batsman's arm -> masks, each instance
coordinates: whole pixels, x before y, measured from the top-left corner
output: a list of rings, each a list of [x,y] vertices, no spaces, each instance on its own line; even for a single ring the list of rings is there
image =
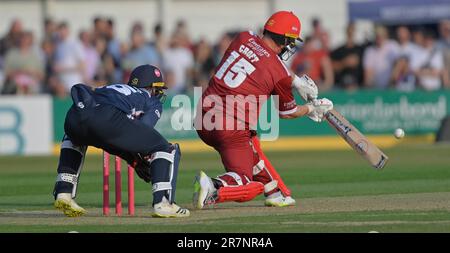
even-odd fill
[[[317,88],[311,79],[306,76],[299,77],[295,75],[292,75],[281,80],[275,84],[273,94],[279,96],[279,106],[278,106],[280,118],[287,119],[292,119],[300,117],[310,113],[314,108],[307,104],[305,105],[297,105],[293,93],[294,87],[301,96],[306,98],[310,97],[317,98]]]
[[[291,73],[292,79],[291,78],[290,95],[293,89],[295,89],[304,101],[309,101],[317,98],[318,94],[318,90],[316,85],[313,80],[306,75],[299,77],[293,73]],[[312,112],[315,108],[310,104],[306,104],[304,105],[297,105],[297,110],[290,114],[286,114],[280,113],[280,118],[287,119],[293,119],[304,116]]]
[[[288,114],[284,114],[280,113],[280,118],[285,119],[293,119],[304,116],[310,113],[313,109],[312,107],[311,109],[311,105],[297,105],[297,109],[295,112]]]

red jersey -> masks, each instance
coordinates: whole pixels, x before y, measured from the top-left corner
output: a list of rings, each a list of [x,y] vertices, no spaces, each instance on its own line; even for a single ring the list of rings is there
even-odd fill
[[[232,42],[226,51],[219,65],[216,67],[214,76],[210,80],[208,88],[204,92],[202,96],[203,102],[203,115],[212,108],[216,109],[219,107],[229,120],[231,117],[239,122],[244,122],[247,130],[249,125],[253,127],[256,126],[256,122],[262,105],[271,95],[278,95],[279,99],[278,109],[280,114],[290,114],[297,110],[296,102],[292,93],[292,78],[287,68],[275,52],[266,46],[262,39],[250,32],[241,32]],[[208,97],[213,97],[207,101]],[[221,98],[219,102],[217,98]]]

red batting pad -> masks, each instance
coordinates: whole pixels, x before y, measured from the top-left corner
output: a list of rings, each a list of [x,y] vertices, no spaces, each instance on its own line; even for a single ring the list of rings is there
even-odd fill
[[[264,185],[261,183],[252,181],[247,184],[239,186],[227,186],[221,187],[218,191],[218,198],[215,203],[230,201],[234,201],[241,202],[250,201],[258,195],[264,192]]]

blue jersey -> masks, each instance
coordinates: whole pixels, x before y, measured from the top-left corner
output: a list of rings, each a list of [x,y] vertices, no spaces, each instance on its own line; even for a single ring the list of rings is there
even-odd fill
[[[144,89],[131,86],[124,84],[111,84],[100,88],[96,88],[94,93],[96,102],[100,104],[108,104],[114,106],[125,113],[130,119],[138,119],[142,121],[147,125],[154,127],[161,115],[162,111],[162,104],[158,98],[152,96],[150,92]]]

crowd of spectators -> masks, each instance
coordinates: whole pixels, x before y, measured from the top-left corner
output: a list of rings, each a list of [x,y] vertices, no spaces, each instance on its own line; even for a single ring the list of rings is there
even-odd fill
[[[114,20],[106,17],[95,17],[91,28],[79,31],[78,36],[72,36],[72,30],[67,22],[57,22],[51,19],[45,20],[43,39],[37,42],[32,32],[25,29],[19,19],[14,20],[6,34],[0,38],[0,94],[35,94],[46,93],[63,98],[67,96],[72,84],[81,83],[99,86],[111,83],[121,83],[125,81],[133,68],[142,64],[152,64],[158,66],[163,70],[167,84],[172,94],[185,93],[195,86],[207,86],[209,79],[236,32],[225,32],[214,45],[204,37],[195,42],[190,39],[188,28],[184,21],[179,21],[170,36],[166,36],[163,28],[159,23],[153,27],[151,41],[146,38],[144,24],[137,22],[130,28],[129,41],[118,40],[115,34]],[[351,23],[346,29],[346,39],[344,44],[334,48],[330,48],[330,36],[319,20],[314,18],[310,35],[305,36],[303,45],[287,64],[296,75],[308,74],[317,84],[320,90],[341,89],[352,90],[365,88],[390,89],[409,91],[417,89],[434,90],[450,87],[450,19],[439,22],[437,31],[416,27],[398,26],[390,31],[385,27],[377,25],[373,39],[360,44],[355,41],[355,24]]]
[[[450,19],[439,22],[437,32],[430,28],[399,26],[392,28],[392,37],[387,28],[382,26],[376,26],[373,40],[368,39],[362,43],[358,44],[355,39],[355,23],[350,23],[345,30],[346,38],[344,44],[333,49],[329,48],[329,37],[321,25],[319,20],[313,20],[313,32],[311,36],[307,36],[300,52],[294,58],[291,65],[291,69],[298,74],[308,74],[318,84],[319,89],[326,90],[333,88],[351,90],[365,88],[388,89],[395,89],[403,91],[411,91],[417,89],[432,91],[444,88],[450,88]]]

